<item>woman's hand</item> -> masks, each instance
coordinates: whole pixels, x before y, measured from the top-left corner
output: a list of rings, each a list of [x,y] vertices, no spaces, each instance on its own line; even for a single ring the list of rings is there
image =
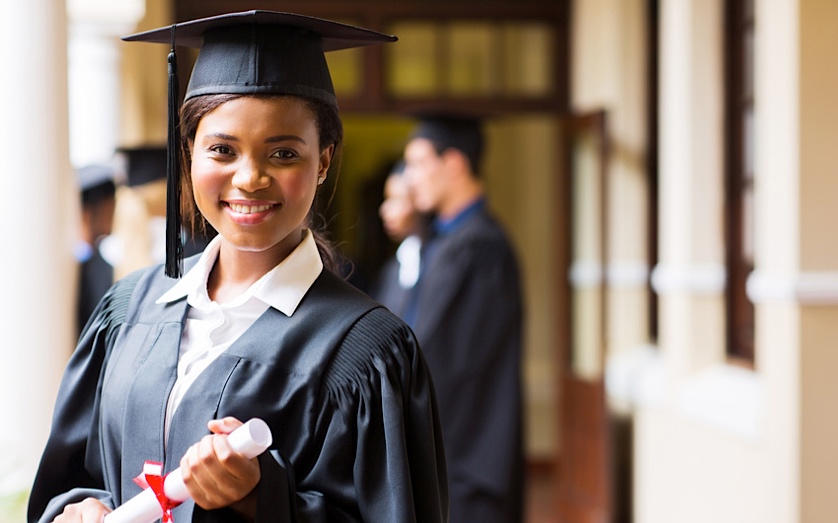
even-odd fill
[[[181,460],[180,465],[185,485],[196,504],[207,510],[229,507],[252,519],[255,515],[255,496],[249,496],[261,478],[261,472],[257,458],[247,459],[242,455],[233,451],[227,440],[227,435],[244,423],[230,416],[222,419],[209,421],[208,428],[213,434],[206,436],[189,448]]]
[[[98,500],[94,498],[87,498],[80,502],[67,505],[62,513],[53,520],[53,523],[102,523],[106,514],[110,513],[112,510],[108,507],[104,505]]]

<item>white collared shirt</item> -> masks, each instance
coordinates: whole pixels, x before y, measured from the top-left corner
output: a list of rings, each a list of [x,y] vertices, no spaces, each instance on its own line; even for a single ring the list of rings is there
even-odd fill
[[[271,306],[288,316],[293,314],[300,302],[324,268],[312,234],[309,230],[305,230],[302,242],[284,260],[254,283],[241,295],[225,303],[214,302],[209,297],[207,287],[208,277],[216,261],[221,245],[221,236],[214,238],[207,247],[194,267],[187,272],[175,285],[157,300],[158,304],[167,303],[186,297],[189,307],[181,340],[176,382],[168,399],[165,427],[165,440],[167,440],[171,420],[186,391],[202,372],[222,353],[231,345]]]
[[[398,279],[402,288],[407,289],[413,288],[418,280],[420,265],[420,259],[422,243],[420,238],[416,235],[410,235],[401,242],[396,252],[396,257],[399,263],[399,270]]]

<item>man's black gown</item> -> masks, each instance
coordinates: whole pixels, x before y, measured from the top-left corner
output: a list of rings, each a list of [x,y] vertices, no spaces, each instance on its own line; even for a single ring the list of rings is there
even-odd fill
[[[374,283],[369,292],[369,295],[392,311],[396,311],[403,310],[405,303],[409,296],[410,290],[403,287],[399,282],[399,274],[400,266],[397,258],[394,256],[387,260],[381,268]]]
[[[141,472],[145,460],[164,462],[166,473],[176,468],[186,449],[207,433],[207,420],[229,416],[265,419],[273,433],[273,445],[260,459],[262,477],[258,486],[258,521],[340,521],[439,522],[448,520],[448,493],[443,449],[431,379],[412,333],[403,322],[325,269],[290,318],[272,307],[202,373],[186,393],[171,422],[169,440],[164,447],[163,434],[167,397],[175,381],[180,340],[188,306],[185,298],[167,305],[154,303],[173,283],[158,266],[121,279],[103,298],[66,369],[58,395],[51,432],[30,498],[29,521],[51,521],[67,504],[91,496],[115,507],[141,492],[132,479]],[[189,500],[174,510],[174,521],[237,521],[231,510],[204,511]]]
[[[77,328],[76,335],[80,334],[101,299],[113,284],[114,276],[114,269],[102,256],[97,246],[92,248],[91,257],[80,264],[79,283],[77,305]]]
[[[523,520],[524,469],[522,413],[521,355],[522,333],[522,301],[517,260],[503,230],[482,205],[451,232],[435,235],[424,244],[420,279],[413,291],[413,310],[393,310],[412,324],[433,376],[443,433],[449,479],[452,523],[517,523]]]

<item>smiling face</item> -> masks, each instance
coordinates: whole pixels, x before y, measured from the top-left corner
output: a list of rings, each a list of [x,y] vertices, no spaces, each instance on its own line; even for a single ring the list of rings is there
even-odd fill
[[[231,249],[238,253],[266,253],[278,263],[299,244],[316,191],[319,177],[325,177],[329,167],[333,145],[321,152],[315,116],[303,101],[293,97],[262,98],[258,97],[241,97],[224,103],[205,115],[199,122],[191,150],[191,181],[195,202],[202,215],[223,238],[222,253]]]

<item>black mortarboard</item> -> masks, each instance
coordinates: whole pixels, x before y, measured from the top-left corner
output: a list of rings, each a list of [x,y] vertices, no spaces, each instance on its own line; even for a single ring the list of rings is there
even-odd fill
[[[124,157],[124,165],[127,185],[131,187],[139,186],[153,181],[166,179],[167,173],[167,150],[166,146],[142,146],[144,147],[124,148],[120,148],[117,152]]]
[[[187,88],[185,99],[208,94],[274,94],[304,96],[315,99],[336,107],[337,103],[324,52],[394,41],[396,37],[361,28],[322,19],[289,13],[254,10],[189,21],[125,37],[126,41],[170,43],[172,49],[169,55],[169,109],[167,225],[167,250],[166,275],[179,278],[181,253],[180,230],[180,193],[177,65],[174,46],[199,47],[200,51]]]
[[[114,169],[112,166],[103,164],[90,164],[76,169],[76,174],[78,183],[82,198],[82,203],[85,205],[96,203],[104,198],[113,196],[115,192]]]
[[[423,138],[430,140],[440,153],[449,148],[454,148],[463,152],[470,161],[474,173],[479,173],[479,163],[483,148],[483,138],[481,118],[475,116],[450,113],[432,113],[419,116],[420,120],[410,135],[410,139]]]

